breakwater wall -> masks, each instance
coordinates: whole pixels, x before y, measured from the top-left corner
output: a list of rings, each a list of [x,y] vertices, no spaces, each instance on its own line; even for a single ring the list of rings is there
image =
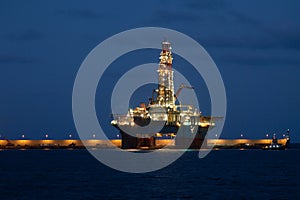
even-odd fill
[[[20,140],[0,140],[0,148],[15,148],[20,147],[45,148],[50,147],[48,148],[73,147],[93,147],[106,148],[121,147],[121,139],[103,140],[96,139],[84,140],[75,140],[71,139],[63,140],[29,140],[24,139]],[[208,147],[232,147],[241,145],[256,146],[263,146],[268,145],[272,143],[272,139],[260,139],[256,140],[248,139],[208,139],[205,145]],[[165,145],[174,146],[174,139],[159,139],[155,141],[157,146],[167,146]],[[278,139],[278,143],[285,145],[287,140],[285,139]]]
[[[234,146],[242,145],[255,146],[262,146],[269,145],[272,143],[272,139],[208,139],[207,142],[207,146],[222,146],[224,147],[229,146],[227,147]],[[285,138],[283,139],[278,139],[278,144],[286,145],[287,140]]]
[[[0,147],[5,148],[26,147],[31,147],[35,148],[40,147],[47,147],[51,148],[58,147],[85,147],[83,146],[89,147],[110,148],[116,147],[121,147],[121,139],[103,140],[96,139],[84,140],[74,140],[70,139],[64,140],[46,140],[48,139],[42,140],[32,140],[23,139],[19,140],[0,140]],[[162,139],[164,140],[157,140],[156,144],[160,146],[173,145],[174,145],[174,140],[165,139],[167,140]]]

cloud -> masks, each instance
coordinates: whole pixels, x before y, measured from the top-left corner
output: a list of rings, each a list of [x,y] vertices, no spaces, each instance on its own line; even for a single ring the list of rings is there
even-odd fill
[[[204,44],[204,46],[211,47],[239,49],[250,49],[254,50],[259,49],[275,49],[296,50],[300,50],[300,40],[299,36],[300,34],[300,30],[291,30],[291,29],[283,31],[270,28],[266,27],[259,27],[253,28],[255,27],[239,26],[237,24],[236,29],[244,29],[240,32],[236,31],[236,33],[233,32],[234,28],[228,30],[221,33],[210,34],[205,32],[202,32],[201,36],[196,36],[196,40]]]
[[[268,49],[277,48],[278,44],[273,36],[268,36],[267,34],[259,33],[259,31],[255,32],[256,31],[248,31],[251,33],[247,34],[241,34],[237,35],[223,34],[224,35],[219,34],[212,36],[206,35],[201,37],[197,37],[197,41],[201,42],[202,43],[207,47],[219,48],[244,49]]]
[[[294,27],[286,28],[279,29],[281,28],[270,28],[269,32],[271,33],[269,34],[274,36],[276,40],[274,42],[277,47],[289,49],[300,50],[300,36],[299,38],[300,32],[300,27],[298,26]]]
[[[228,16],[232,18],[238,23],[241,24],[246,24],[250,25],[259,26],[261,25],[258,21],[253,18],[241,13],[234,10],[229,10],[228,12]]]
[[[170,10],[156,10],[153,14],[153,22],[156,23],[168,24],[180,22],[194,22],[198,20],[199,20],[199,16],[198,16],[195,14],[190,12]]]
[[[43,39],[45,35],[41,32],[34,30],[27,30],[29,31],[21,32],[17,32],[9,33],[5,35],[5,38],[12,41],[30,41]]]
[[[0,63],[5,64],[14,64],[12,63],[20,64],[24,64],[33,63],[37,61],[37,59],[33,58],[17,56],[7,55],[0,55]]]
[[[295,19],[291,19],[288,23],[285,21],[276,21],[272,20],[264,21],[259,21],[253,18],[235,11],[230,11],[229,14],[237,20],[235,21],[241,24],[248,25],[248,29],[254,29],[262,31],[260,35],[255,36],[256,41],[251,38],[250,47],[259,48],[277,48],[296,49],[300,49],[300,37],[299,39],[300,31],[299,24],[300,22]]]
[[[264,50],[266,49],[261,50],[257,49],[256,50],[250,49],[232,49],[220,48],[214,50],[214,57],[217,61],[221,61],[221,63],[226,62],[224,63],[236,64],[239,66],[246,66],[244,65],[253,66],[283,66],[281,67],[290,66],[300,66],[300,60],[298,57],[299,51],[289,50],[289,51],[282,49],[272,49]]]
[[[226,1],[218,0],[197,0],[195,1],[186,1],[187,3],[186,5],[188,9],[196,9],[200,11],[201,10],[211,10],[218,9],[226,7],[227,3],[224,2]]]
[[[100,16],[99,14],[92,11],[93,10],[85,9],[80,9],[72,10],[68,9],[70,10],[62,10],[58,11],[59,14],[68,16],[80,18],[89,20],[93,20],[96,19],[101,18],[101,14]]]
[[[214,15],[211,13],[205,13],[210,20],[208,24],[205,20],[197,22],[198,27],[205,27],[203,28],[199,28],[195,37],[198,41],[209,47],[216,47],[238,49],[273,49],[300,50],[300,26],[296,19],[291,19],[288,23],[284,21],[280,22],[273,19],[272,18],[263,20],[252,15],[248,15],[231,9],[223,12],[220,11],[218,15]],[[203,12],[199,16],[205,19]]]

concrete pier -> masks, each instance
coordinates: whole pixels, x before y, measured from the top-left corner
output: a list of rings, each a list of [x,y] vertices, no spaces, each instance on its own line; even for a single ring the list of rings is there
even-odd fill
[[[272,139],[208,139],[207,144],[207,146],[219,146],[226,147],[242,145],[255,146],[264,146],[269,145],[272,143]],[[283,138],[285,139],[278,139],[278,144],[286,145],[287,141],[287,139]]]
[[[121,141],[120,139],[112,140],[98,140],[94,139],[88,140],[75,140],[71,139],[63,140],[29,140],[23,139],[25,140],[0,140],[0,148],[15,148],[20,147],[43,148],[47,148],[47,147],[51,148],[76,147],[85,147],[83,146],[90,147],[99,147],[103,148],[116,147],[114,146],[120,147],[121,145]]]
[[[70,139],[64,140],[29,140],[23,139],[25,140],[0,140],[0,149],[12,148],[84,148],[84,146],[88,147],[105,148],[121,147],[122,143],[121,144],[121,139],[105,140],[92,139],[88,140],[74,140]],[[272,143],[272,139],[260,139],[256,140],[248,139],[208,139],[207,142],[206,147],[213,147],[226,148],[242,146],[250,146],[257,147],[269,145]],[[161,147],[169,145],[170,146],[175,146],[174,139],[156,139],[156,146]],[[286,145],[287,139],[278,139],[278,144]]]

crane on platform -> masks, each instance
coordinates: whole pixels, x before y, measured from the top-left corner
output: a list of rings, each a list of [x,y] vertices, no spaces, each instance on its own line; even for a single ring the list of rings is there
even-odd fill
[[[179,94],[181,93],[182,89],[186,88],[187,89],[194,89],[194,87],[183,84],[181,84],[178,89],[175,95],[174,94],[175,99],[178,99]]]

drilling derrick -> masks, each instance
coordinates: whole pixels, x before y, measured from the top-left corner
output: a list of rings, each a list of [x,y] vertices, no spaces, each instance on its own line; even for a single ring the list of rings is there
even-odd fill
[[[162,51],[161,51],[159,59],[160,59],[158,70],[157,69],[158,75],[158,82],[157,99],[157,103],[162,106],[166,107],[170,107],[173,108],[175,104],[174,92],[173,73],[174,73],[172,69],[172,62],[173,58],[172,57],[171,46],[170,42],[166,41],[162,42]]]

